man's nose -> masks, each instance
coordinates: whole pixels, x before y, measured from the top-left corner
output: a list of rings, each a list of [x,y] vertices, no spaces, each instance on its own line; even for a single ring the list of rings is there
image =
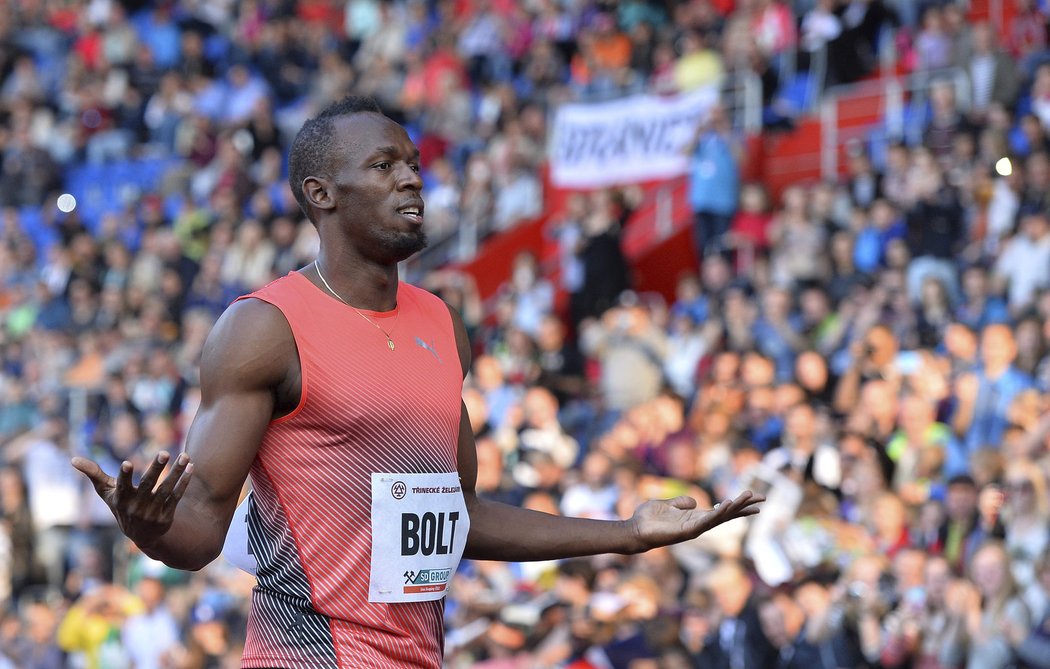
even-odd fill
[[[420,173],[407,164],[400,169],[398,184],[398,188],[406,190],[421,191],[423,183]]]

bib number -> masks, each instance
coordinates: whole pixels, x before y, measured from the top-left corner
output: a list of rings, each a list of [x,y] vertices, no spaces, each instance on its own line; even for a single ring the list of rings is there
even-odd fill
[[[372,474],[372,542],[369,601],[385,603],[431,601],[444,596],[464,551],[470,524],[456,472],[416,474]]]

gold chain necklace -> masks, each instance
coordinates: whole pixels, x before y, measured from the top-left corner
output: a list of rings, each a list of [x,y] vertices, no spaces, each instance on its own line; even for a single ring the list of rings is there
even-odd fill
[[[366,321],[377,329],[386,336],[388,348],[392,351],[396,348],[391,336],[393,329],[392,327],[389,333],[359,310],[344,299],[335,291],[331,287],[321,272],[318,262],[315,258],[314,265],[320,279],[329,292],[345,305],[349,307]],[[395,315],[395,322],[399,311]]]

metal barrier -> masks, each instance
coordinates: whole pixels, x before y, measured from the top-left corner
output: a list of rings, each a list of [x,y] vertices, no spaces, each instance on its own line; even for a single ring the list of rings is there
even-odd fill
[[[925,113],[930,85],[936,81],[950,80],[953,85],[957,109],[962,112],[968,111],[971,103],[971,93],[969,80],[963,68],[949,68],[942,70],[918,73],[905,77],[891,77],[831,87],[825,92],[820,105],[821,137],[821,172],[824,179],[838,178],[840,152],[846,145],[866,140],[871,130],[879,124],[884,125],[886,140],[900,140],[910,144],[921,142],[921,126],[915,116]]]

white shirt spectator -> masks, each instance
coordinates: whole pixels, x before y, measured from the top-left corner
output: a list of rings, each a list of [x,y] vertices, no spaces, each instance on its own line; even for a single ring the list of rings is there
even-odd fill
[[[179,635],[177,622],[173,616],[163,605],[154,610],[142,613],[128,618],[124,625],[122,639],[126,651],[136,669],[162,669],[168,666],[164,661],[164,656],[178,644]]]
[[[1038,290],[1050,287],[1050,233],[1046,232],[1047,224],[1042,222],[1043,231],[1036,239],[1026,234],[1020,234],[1007,242],[996,266],[996,273],[1008,281],[1008,302],[1011,309],[1017,309],[1031,303]]]
[[[1008,179],[1004,178],[997,178],[994,183],[991,198],[988,205],[988,224],[985,242],[985,248],[987,252],[994,253],[998,250],[1003,237],[1008,234],[1014,223],[1020,204],[1020,194],[1010,186]]]
[[[73,526],[79,518],[81,506],[81,485],[82,475],[69,464],[70,454],[51,440],[40,439],[27,445],[23,458],[23,471],[29,493],[29,505],[36,528],[43,529],[59,526]]]
[[[497,197],[495,209],[495,227],[499,230],[509,229],[522,220],[538,216],[542,211],[543,202],[541,185],[534,176],[523,170],[518,170],[511,178],[508,184],[499,190]]]
[[[809,52],[817,52],[829,42],[838,37],[842,31],[842,24],[839,18],[831,12],[818,6],[806,14],[801,25],[801,42],[804,49]]]

